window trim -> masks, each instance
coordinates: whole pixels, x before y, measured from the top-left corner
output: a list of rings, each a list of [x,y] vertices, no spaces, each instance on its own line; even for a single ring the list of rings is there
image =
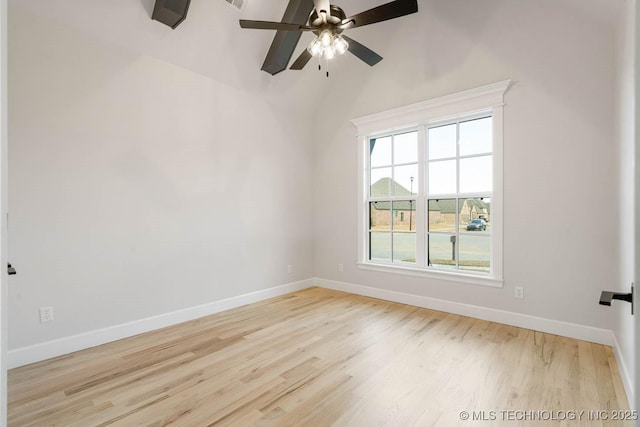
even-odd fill
[[[358,268],[368,270],[407,275],[495,287],[503,287],[503,119],[504,95],[511,85],[511,79],[445,96],[365,116],[351,120],[357,129],[358,157],[358,258]],[[368,233],[368,213],[365,207],[368,198],[367,177],[368,170],[367,153],[370,138],[378,135],[394,133],[414,128],[423,128],[450,121],[464,119],[481,114],[490,114],[493,118],[493,165],[492,222],[499,225],[492,229],[491,275],[474,274],[458,271],[440,271],[409,266],[372,261],[368,259],[366,240]],[[424,143],[420,143],[419,156],[424,155]],[[417,213],[420,206],[419,202],[416,207]],[[423,251],[418,249],[416,256]],[[425,172],[420,170],[421,176]]]

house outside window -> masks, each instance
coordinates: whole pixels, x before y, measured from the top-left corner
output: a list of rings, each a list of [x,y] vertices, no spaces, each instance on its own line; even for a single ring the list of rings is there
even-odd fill
[[[359,191],[358,234],[359,268],[398,273],[493,286],[502,286],[502,150],[503,96],[511,82],[507,81],[353,120],[358,130],[359,158]]]

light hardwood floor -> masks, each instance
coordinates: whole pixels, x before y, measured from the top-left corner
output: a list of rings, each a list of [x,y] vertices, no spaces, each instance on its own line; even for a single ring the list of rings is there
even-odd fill
[[[629,409],[615,360],[609,347],[455,315],[318,288],[312,288],[203,318],[9,371],[9,426],[18,426],[238,426],[421,426],[626,425],[618,422],[588,420],[588,411],[608,411]],[[564,418],[562,411],[583,410],[582,421],[516,421],[507,418],[546,417]],[[491,421],[461,421],[460,411],[466,411]]]

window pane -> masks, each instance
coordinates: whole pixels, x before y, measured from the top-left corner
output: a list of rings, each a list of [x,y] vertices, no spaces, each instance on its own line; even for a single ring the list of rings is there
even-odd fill
[[[463,122],[461,122],[459,128],[460,136],[460,155],[463,156],[477,154],[488,153],[492,153],[492,118],[490,117]]]
[[[406,201],[394,201],[392,205],[393,230],[414,231],[416,230],[416,217],[415,212],[416,206],[416,202],[412,200]],[[383,201],[378,203],[384,203]]]
[[[477,192],[490,192],[492,189],[492,156],[483,156],[471,158],[460,159],[460,193]]]
[[[428,257],[428,265],[432,267],[447,269],[456,269],[455,254],[455,247],[456,237],[455,235],[441,234],[428,234],[428,241],[429,248]]]
[[[467,233],[471,233],[486,232],[490,231],[490,198],[471,198],[469,199],[460,199],[460,213],[459,220],[460,232]]]
[[[393,145],[394,149],[394,158],[393,160],[394,164],[417,163],[418,159],[418,133],[416,131],[394,136],[394,141]]]
[[[456,233],[456,199],[431,199],[428,203],[428,232],[437,232]]]
[[[370,232],[370,259],[372,260],[391,261],[391,233],[379,232]]]
[[[409,165],[394,167],[394,195],[399,196],[414,195],[418,193],[418,164]]]
[[[416,245],[416,233],[393,233],[393,261],[398,262],[415,263]]]
[[[378,169],[372,169],[371,172],[370,183],[371,181],[370,194],[373,197],[383,197],[391,195],[391,186],[392,180],[391,178],[392,168],[380,168]]]
[[[487,236],[479,236],[466,235],[460,236],[459,261],[459,268],[462,270],[478,271],[483,272],[490,273],[490,238]]]
[[[451,194],[456,192],[456,160],[446,161],[430,162],[428,166],[429,168],[429,194]]]
[[[370,167],[386,166],[390,166],[392,163],[391,151],[392,147],[391,141],[391,137],[386,137],[382,138],[374,138],[370,140]]]
[[[371,230],[391,230],[391,219],[390,210],[391,202],[382,201],[380,202],[374,202],[370,203],[370,208],[369,225]]]
[[[447,125],[428,129],[428,159],[431,160],[455,157],[456,155],[456,124]]]

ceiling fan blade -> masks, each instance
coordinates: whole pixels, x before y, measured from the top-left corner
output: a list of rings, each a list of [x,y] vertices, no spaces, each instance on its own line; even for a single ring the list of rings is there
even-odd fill
[[[370,49],[356,41],[344,35],[341,36],[349,43],[348,49],[351,53],[369,65],[373,66],[382,60],[383,58],[379,55]]]
[[[306,49],[304,49],[300,55],[291,66],[290,69],[293,70],[302,70],[312,57],[311,53]]]
[[[286,69],[303,32],[291,31],[276,31],[276,32],[261,69],[269,74],[274,75]],[[294,23],[302,25],[306,24],[314,8],[313,0],[289,0],[286,10],[282,17],[281,22],[285,22]]]
[[[396,0],[349,17],[342,21],[342,25],[340,27],[344,29],[359,27],[400,17],[418,12],[417,0]]]
[[[279,22],[264,21],[246,20],[239,20],[241,28],[250,29],[280,30],[287,31],[307,31],[312,29],[305,25],[291,23]]]

